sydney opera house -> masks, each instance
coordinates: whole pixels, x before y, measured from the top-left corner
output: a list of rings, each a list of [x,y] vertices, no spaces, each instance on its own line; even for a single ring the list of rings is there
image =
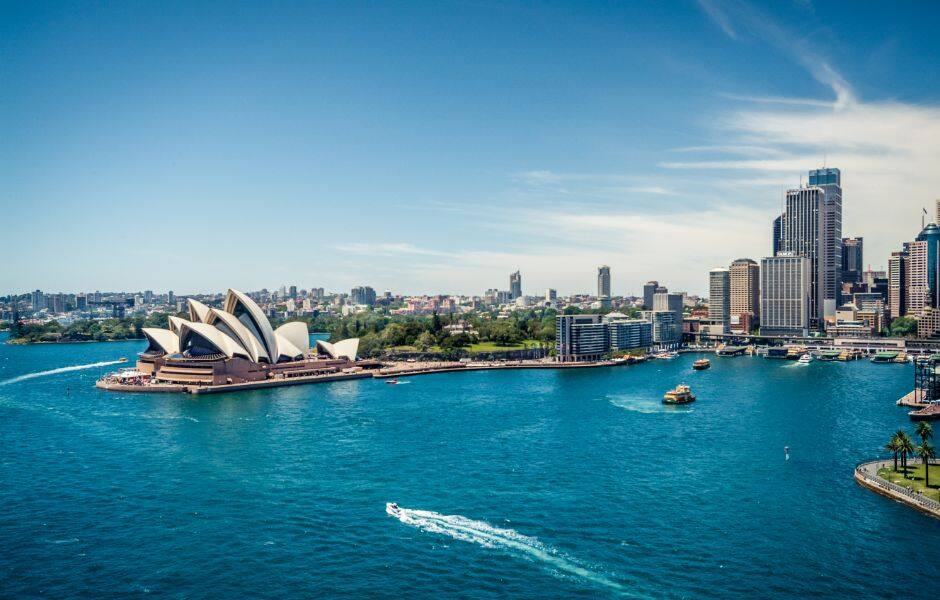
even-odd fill
[[[306,325],[301,322],[288,322],[274,330],[260,307],[244,293],[230,289],[226,295],[222,309],[212,308],[193,299],[188,299],[189,319],[170,315],[168,329],[146,328],[142,330],[150,344],[138,357],[137,370],[159,383],[208,385],[212,386],[335,373],[357,366],[358,339],[348,339],[332,344],[320,341],[311,349]]]

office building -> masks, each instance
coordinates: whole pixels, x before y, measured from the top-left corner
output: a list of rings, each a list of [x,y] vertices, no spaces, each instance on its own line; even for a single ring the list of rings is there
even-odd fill
[[[288,297],[294,299],[298,298],[297,297],[297,286],[292,284],[289,288],[288,293]]]
[[[521,275],[518,270],[510,275],[510,299],[514,300],[522,296],[522,292]]]
[[[863,254],[863,238],[859,237],[842,239],[842,282],[855,284],[862,283],[862,276],[864,271]]]
[[[940,278],[938,278],[938,272],[940,257],[940,228],[934,223],[928,223],[915,239],[915,243],[924,243],[926,252],[924,268],[927,280],[926,304],[936,308],[940,308]]]
[[[556,320],[556,359],[560,362],[571,362],[601,360],[610,353],[609,327],[602,320],[601,315],[557,315]]]
[[[778,254],[782,249],[782,240],[783,214],[774,219],[772,231],[772,255]]]
[[[632,319],[620,313],[611,313],[602,318],[609,328],[610,351],[620,351],[641,348],[649,348],[652,344],[652,323],[644,319]]]
[[[811,261],[806,257],[793,254],[781,253],[774,257],[763,258],[760,265],[761,323],[761,335],[807,335],[810,326],[811,292]]]
[[[654,336],[657,343],[664,344],[681,342],[682,336],[683,310],[683,293],[658,292],[653,295],[653,314],[651,318],[654,324]],[[662,317],[656,317],[657,313],[671,313],[672,317],[667,320]],[[660,329],[656,330],[657,324]]]
[[[730,274],[729,269],[721,268],[711,269],[709,276],[709,319],[715,323],[725,333],[730,332]]]
[[[730,310],[731,330],[746,333],[759,323],[760,301],[760,293],[759,266],[754,260],[743,258],[734,261],[729,268],[730,290]]]
[[[838,168],[823,168],[809,171],[809,185],[822,188],[825,192],[823,208],[819,256],[820,279],[819,284],[821,288],[820,306],[823,311],[821,316],[833,316],[841,299],[842,255],[842,198],[841,173]]]
[[[658,281],[648,281],[643,287],[643,310],[653,310],[653,296],[660,288]],[[665,287],[661,289],[665,291]]]
[[[41,290],[36,290],[31,293],[31,306],[33,311],[37,312],[46,308],[46,298]]]
[[[604,298],[611,298],[611,286],[610,267],[605,265],[598,267],[597,284],[597,295],[599,299]]]
[[[547,288],[545,295],[545,301],[553,303],[557,300],[557,291],[553,288]]]

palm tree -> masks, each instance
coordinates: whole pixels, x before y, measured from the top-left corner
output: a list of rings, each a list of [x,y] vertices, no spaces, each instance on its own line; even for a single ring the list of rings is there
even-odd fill
[[[900,450],[902,461],[902,468],[906,475],[907,472],[907,457],[913,455],[915,450],[914,444],[908,434],[902,430],[898,434],[899,440]]]
[[[933,433],[933,429],[930,423],[923,421],[919,421],[916,428],[916,433],[920,438],[923,443],[927,441],[932,438]]]
[[[898,468],[898,455],[900,448],[899,441],[897,435],[893,435],[885,446],[885,449],[893,454],[894,467],[894,471],[897,472]]]
[[[923,461],[925,473],[925,487],[929,487],[929,459],[934,458],[935,456],[935,451],[931,444],[926,440],[916,447],[916,453]]]

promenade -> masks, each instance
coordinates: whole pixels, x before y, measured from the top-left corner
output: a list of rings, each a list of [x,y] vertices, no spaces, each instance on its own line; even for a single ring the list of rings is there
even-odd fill
[[[893,460],[877,460],[859,464],[855,470],[855,480],[861,485],[875,492],[919,510],[936,518],[940,518],[940,502],[927,498],[923,494],[912,491],[904,487],[888,481],[878,476],[878,471],[883,468],[887,468],[893,465]],[[940,467],[940,463],[931,462],[930,464]]]

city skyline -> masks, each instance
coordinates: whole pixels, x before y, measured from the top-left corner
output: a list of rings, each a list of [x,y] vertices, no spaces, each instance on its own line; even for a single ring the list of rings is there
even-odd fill
[[[865,238],[865,265],[880,270],[940,193],[940,176],[933,167],[940,152],[940,94],[931,80],[913,76],[931,70],[936,47],[927,24],[934,6],[900,7],[887,15],[877,7],[853,6],[853,20],[838,18],[844,7],[823,2],[759,8],[747,3],[702,0],[661,19],[654,8],[575,4],[550,7],[439,4],[416,10],[296,7],[273,17],[250,5],[232,12],[194,4],[171,14],[153,7],[5,6],[0,49],[7,58],[0,122],[0,192],[10,226],[3,240],[2,293],[33,290],[152,289],[211,292],[233,284],[253,290],[295,280],[342,291],[362,285],[408,293],[480,294],[519,269],[527,296],[550,287],[565,295],[596,289],[596,266],[611,265],[611,295],[640,295],[645,280],[662,280],[670,288],[706,295],[708,270],[738,257],[769,257],[768,224],[780,211],[787,188],[798,188],[810,169],[834,165],[843,171],[843,236]],[[197,259],[257,235],[268,250],[247,253],[233,266],[206,270]],[[194,231],[163,224],[194,213],[233,218]],[[294,240],[296,251],[275,253],[281,238]],[[158,227],[160,260],[153,260]]]

